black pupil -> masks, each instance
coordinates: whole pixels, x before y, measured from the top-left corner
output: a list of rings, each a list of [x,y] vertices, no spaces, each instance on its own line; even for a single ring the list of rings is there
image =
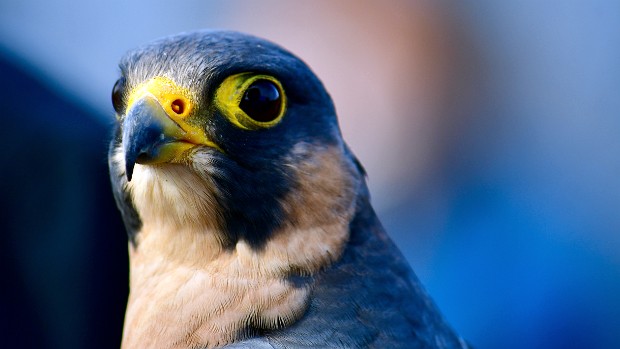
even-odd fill
[[[274,82],[265,79],[253,82],[244,94],[239,106],[250,118],[260,122],[269,122],[274,120],[280,115],[282,100],[280,91]]]
[[[125,84],[125,80],[124,78],[120,78],[115,84],[112,91],[112,100],[113,106],[116,112],[120,114],[122,110],[123,106],[123,97]]]

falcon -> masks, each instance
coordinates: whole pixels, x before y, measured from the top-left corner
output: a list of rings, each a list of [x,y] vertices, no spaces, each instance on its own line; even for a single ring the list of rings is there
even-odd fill
[[[147,348],[467,348],[467,343],[450,328],[382,227],[370,203],[364,169],[342,139],[333,102],[321,82],[301,60],[275,44],[253,36],[229,31],[199,31],[162,38],[127,53],[120,63],[120,77],[113,88],[112,99],[118,125],[109,149],[109,165],[113,192],[129,236],[130,286],[122,343],[124,349]]]

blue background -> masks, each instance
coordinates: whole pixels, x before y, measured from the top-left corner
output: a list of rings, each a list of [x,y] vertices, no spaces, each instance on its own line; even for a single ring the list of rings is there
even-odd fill
[[[0,270],[4,276],[0,292],[0,347],[106,348],[119,346],[127,287],[126,239],[107,182],[106,149],[113,117],[109,94],[117,75],[116,63],[125,51],[160,36],[201,28],[229,28],[253,33],[276,41],[304,58],[323,80],[335,99],[345,137],[367,167],[373,198],[382,221],[452,325],[477,348],[617,348],[620,337],[620,2],[611,0],[577,1],[443,1],[430,4],[418,1],[263,1],[119,1],[94,2],[7,0],[0,2],[0,137]]]

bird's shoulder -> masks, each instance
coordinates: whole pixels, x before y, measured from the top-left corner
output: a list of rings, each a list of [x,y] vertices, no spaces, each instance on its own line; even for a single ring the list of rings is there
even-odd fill
[[[266,333],[265,337],[237,344],[231,348],[329,348],[333,347],[348,348],[468,348],[465,344],[446,323],[400,252],[384,231],[367,199],[360,198],[357,212],[350,226],[350,239],[341,259],[329,268],[316,275],[312,280],[314,284],[310,305],[306,315],[291,327]]]

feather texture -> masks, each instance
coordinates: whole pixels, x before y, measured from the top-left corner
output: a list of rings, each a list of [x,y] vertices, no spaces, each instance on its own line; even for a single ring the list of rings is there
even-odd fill
[[[301,348],[467,348],[466,344],[447,324],[378,220],[370,204],[364,169],[341,138],[332,101],[319,80],[301,60],[274,44],[240,33],[200,31],[162,39],[129,53],[121,62],[122,83],[127,89],[124,99],[142,98],[138,87],[150,81],[167,81],[166,89],[181,91],[193,105],[193,112],[183,120],[172,114],[166,115],[200,133],[191,139],[207,139],[207,143],[183,145],[183,152],[161,163],[141,162],[138,152],[129,157],[134,177],[129,181],[126,171],[126,149],[143,149],[123,146],[124,142],[138,142],[139,125],[153,125],[148,122],[124,124],[128,117],[149,117],[149,109],[142,109],[138,115],[124,110],[117,98],[118,131],[110,146],[109,161],[113,192],[130,236],[131,288],[125,324],[123,348]],[[241,73],[269,75],[286,89],[287,107],[281,121],[264,129],[245,130],[230,122],[213,102],[214,92],[227,76]],[[157,128],[149,128],[149,142],[172,138]],[[170,122],[160,110],[156,116]],[[151,143],[148,149],[156,149],[159,143]],[[123,126],[133,132],[122,133]]]

